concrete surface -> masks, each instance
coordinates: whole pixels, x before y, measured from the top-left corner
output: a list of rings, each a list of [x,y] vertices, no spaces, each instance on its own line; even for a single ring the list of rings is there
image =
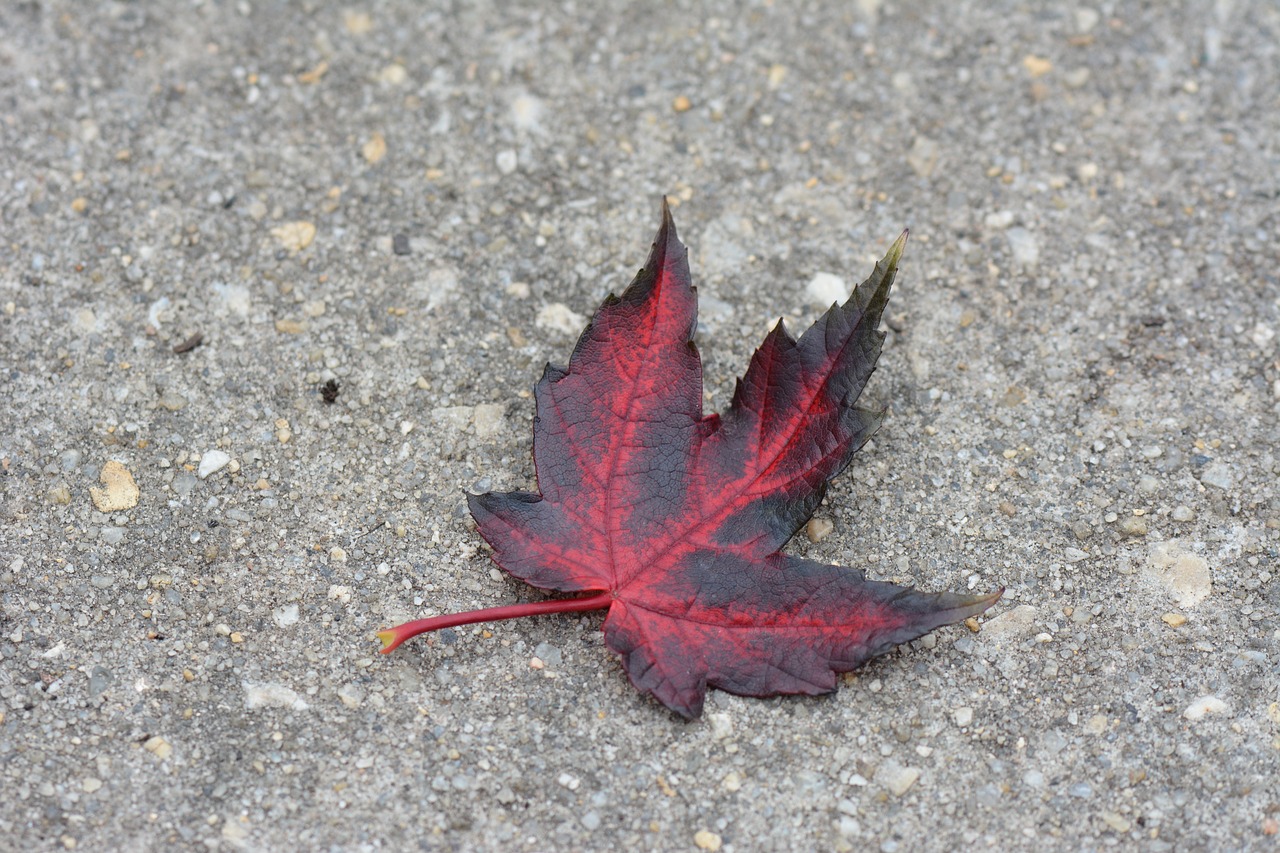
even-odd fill
[[[1045,4],[994,3],[498,4],[195,2],[14,2],[0,14],[0,841],[5,849],[434,850],[1276,850],[1280,806],[1279,463],[1280,11],[1273,2]],[[904,225],[913,235],[890,311],[891,340],[868,394],[893,412],[820,509],[832,533],[791,549],[931,589],[1009,588],[978,631],[950,627],[878,661],[822,699],[749,700],[713,692],[703,721],[688,725],[632,689],[600,641],[598,613],[461,629],[380,657],[373,632],[403,618],[537,598],[494,569],[463,511],[463,490],[531,486],[529,390],[547,360],[565,360],[582,321],[643,261],[665,192],[693,257],[710,406],[718,407],[775,317],[808,324],[834,289],[859,281]]]

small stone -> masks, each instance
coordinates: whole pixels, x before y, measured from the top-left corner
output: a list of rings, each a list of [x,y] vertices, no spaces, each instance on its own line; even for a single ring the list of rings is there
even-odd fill
[[[1183,712],[1183,717],[1189,721],[1198,721],[1210,714],[1223,714],[1229,712],[1229,706],[1222,700],[1211,694],[1200,697],[1190,704]]]
[[[1036,236],[1026,228],[1016,227],[1009,229],[1006,233],[1006,239],[1009,245],[1014,261],[1025,267],[1035,267],[1039,260],[1039,245]]]
[[[1200,475],[1200,483],[1229,491],[1235,484],[1235,472],[1233,467],[1227,464],[1219,462],[1215,462],[1206,466]]]
[[[1138,479],[1137,490],[1141,493],[1149,495],[1156,493],[1160,487],[1159,479],[1149,475],[1144,475]]]
[[[365,697],[365,691],[357,685],[349,682],[338,689],[337,694],[339,699],[344,706],[350,709],[355,709],[361,706]]]
[[[102,527],[100,534],[100,538],[105,544],[113,546],[120,544],[123,540],[125,535],[125,529],[121,527],[113,526]]]
[[[106,488],[91,487],[90,496],[97,510],[104,513],[118,512],[131,509],[137,505],[140,497],[140,491],[132,475],[124,465],[114,460],[110,460],[102,468],[99,478]]]
[[[276,438],[282,444],[286,444],[290,442],[293,436],[292,430],[288,420],[284,418],[279,418],[274,421]]]
[[[384,136],[379,132],[375,132],[371,136],[364,144],[361,149],[362,157],[371,165],[375,165],[385,157],[387,150],[387,146]]]
[[[558,666],[563,663],[563,656],[561,651],[558,647],[546,642],[540,642],[535,648],[534,654],[546,664],[553,667]]]
[[[807,536],[812,543],[817,543],[829,536],[834,529],[834,524],[830,519],[822,518],[813,518],[806,524],[806,532]]]
[[[687,96],[681,95],[673,99],[672,107],[675,112],[680,113],[686,112],[692,108],[692,102]]]
[[[1099,173],[1099,168],[1097,164],[1092,162],[1087,162],[1080,165],[1076,170],[1077,176],[1082,183],[1089,183],[1096,179]]]
[[[392,249],[394,254],[401,256],[405,256],[411,253],[410,241],[408,235],[403,233],[396,233],[392,239]]]
[[[1133,516],[1131,515],[1124,518],[1119,521],[1118,526],[1121,532],[1125,535],[1135,537],[1145,536],[1148,532],[1148,523],[1145,516]]]
[[[169,411],[179,411],[183,409],[188,405],[188,401],[184,396],[177,392],[172,390],[166,390],[159,398],[158,403],[161,407]]]
[[[499,403],[475,405],[472,419],[477,437],[484,438],[491,438],[503,433],[505,426],[505,415],[506,405]]]
[[[329,558],[331,562],[340,563],[346,562],[348,556],[346,550],[338,546],[334,546],[329,553]]]
[[[1184,523],[1193,521],[1195,518],[1195,513],[1188,507],[1184,505],[1179,505],[1172,510],[1171,517],[1173,520]]]
[[[722,713],[715,713],[713,714],[707,714],[706,718],[709,725],[712,739],[718,741],[732,737],[734,730],[732,719],[728,714]]]
[[[535,319],[535,324],[540,327],[570,335],[578,335],[586,323],[586,318],[570,309],[562,303],[550,303],[540,309]]]
[[[286,223],[271,229],[272,236],[276,238],[282,247],[291,252],[298,252],[308,247],[313,242],[317,232],[316,226],[312,222],[302,221]]]
[[[1023,60],[1022,64],[1032,78],[1037,78],[1043,76],[1052,70],[1053,66],[1051,60],[1033,55],[1027,55]]]
[[[592,810],[584,814],[581,819],[583,826],[589,831],[594,831],[600,827],[601,823],[601,819],[599,815],[596,811]]]
[[[1212,583],[1208,564],[1206,560],[1175,540],[1151,543],[1145,568],[1145,574],[1165,587],[1179,608],[1185,609],[1195,607],[1207,598],[1212,590]]]
[[[1181,614],[1173,612],[1169,612],[1162,615],[1161,620],[1171,628],[1179,628],[1187,623],[1187,617]]]
[[[198,467],[197,476],[201,479],[205,479],[226,467],[231,461],[231,456],[222,450],[213,449],[204,453]]]
[[[307,324],[302,321],[291,319],[284,318],[275,320],[274,327],[278,333],[295,335],[305,332],[307,328]]]
[[[1072,564],[1080,562],[1088,558],[1088,553],[1078,548],[1072,547],[1068,547],[1064,549],[1063,555],[1066,562]]]
[[[153,754],[157,758],[161,760],[167,759],[172,755],[173,749],[172,745],[164,738],[160,736],[153,736],[144,742],[143,746],[145,750]]]
[[[295,624],[299,621],[300,615],[299,606],[295,603],[281,606],[274,609],[272,613],[273,620],[277,626],[282,628],[289,627]]]
[[[1091,76],[1091,69],[1085,67],[1081,67],[1066,72],[1062,77],[1063,81],[1067,88],[1072,89],[1079,89],[1086,85]]]
[[[378,77],[379,81],[387,85],[396,86],[404,84],[408,78],[408,74],[406,68],[402,65],[398,63],[391,63],[383,68],[379,73]]]
[[[973,707],[966,706],[958,708],[953,711],[953,719],[956,725],[963,728],[971,725],[974,715]]]
[[[102,788],[103,782],[95,777],[87,777],[82,782],[82,790],[86,793],[93,793]]]
[[[920,778],[921,772],[918,768],[910,767],[901,767],[891,769],[886,778],[886,785],[892,794],[899,797],[903,796]]]
[[[940,147],[937,142],[921,135],[916,137],[910,150],[907,155],[908,164],[918,176],[927,178],[931,176],[935,169],[939,159]]]
[[[811,303],[825,307],[842,302],[849,298],[850,291],[844,279],[837,275],[825,272],[817,272],[806,286],[806,295]]]
[[[740,774],[736,771],[730,771],[725,775],[721,781],[721,785],[727,792],[734,793],[741,789],[743,780]]]
[[[1075,21],[1077,32],[1081,34],[1086,34],[1093,30],[1100,20],[1100,13],[1094,9],[1087,7],[1080,7],[1075,10]]]
[[[244,702],[245,708],[250,710],[266,707],[274,707],[300,711],[308,710],[309,705],[294,690],[282,684],[274,683],[260,683],[244,682],[242,686],[244,693]]]
[[[694,834],[694,843],[700,849],[713,852],[720,850],[722,843],[722,839],[720,835],[714,832],[707,830],[700,830]]]
[[[1012,225],[1014,221],[1014,215],[1012,211],[1004,210],[987,214],[984,218],[985,227],[995,230],[1002,230]]]
[[[505,149],[497,153],[495,159],[495,163],[499,172],[503,175],[509,175],[515,172],[518,166],[518,157],[516,152],[512,149]]]

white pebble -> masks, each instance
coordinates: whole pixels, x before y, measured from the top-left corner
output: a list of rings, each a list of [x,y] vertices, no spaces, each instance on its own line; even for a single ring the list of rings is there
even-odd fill
[[[1206,695],[1195,700],[1184,710],[1183,717],[1190,721],[1197,721],[1203,719],[1206,715],[1226,713],[1230,708],[1225,702],[1213,695]]]
[[[806,286],[806,294],[810,302],[825,307],[835,303],[843,303],[849,296],[850,292],[843,278],[826,272],[817,272]]]
[[[517,153],[511,149],[504,149],[497,154],[495,158],[496,165],[500,173],[504,175],[510,175],[515,171],[518,165]]]
[[[209,450],[203,455],[199,464],[198,473],[199,478],[204,479],[226,467],[231,461],[230,455],[220,450]]]

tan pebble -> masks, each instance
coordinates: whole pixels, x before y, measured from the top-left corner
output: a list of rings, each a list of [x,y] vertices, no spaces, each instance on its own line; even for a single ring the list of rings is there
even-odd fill
[[[1185,625],[1188,620],[1183,614],[1171,612],[1164,614],[1161,618],[1164,623],[1173,628],[1177,628]]]
[[[153,736],[146,741],[143,745],[146,750],[162,760],[169,758],[172,755],[173,749],[172,745],[164,738],[160,736]]]
[[[810,541],[814,543],[820,542],[832,533],[834,528],[834,524],[831,520],[824,518],[813,518],[808,523],[806,527],[806,533]]]
[[[300,83],[307,85],[313,85],[319,82],[329,69],[329,63],[325,60],[321,60],[315,67],[308,71],[298,74],[296,79]]]
[[[299,334],[305,331],[307,327],[305,323],[294,320],[283,319],[276,320],[274,325],[277,332],[284,334]]]
[[[373,27],[373,21],[370,15],[366,12],[354,10],[348,10],[343,13],[343,20],[344,26],[348,32],[354,35],[361,35],[370,31]]]
[[[276,437],[281,444],[286,444],[292,439],[293,435],[290,425],[287,419],[281,418],[274,422],[276,429]]]
[[[544,669],[545,663],[537,656],[530,658],[529,665],[531,669],[539,670]]]
[[[694,834],[694,842],[697,847],[703,850],[712,851],[719,851],[722,845],[722,839],[719,834],[706,830],[700,830]]]
[[[386,142],[384,137],[380,132],[375,132],[363,145],[361,151],[363,157],[369,164],[374,165],[381,161],[386,154],[387,150]]]
[[[1017,510],[1014,504],[1008,501],[1003,501],[999,503],[998,508],[1001,513],[1009,517],[1016,515]]]
[[[404,66],[398,63],[393,63],[383,68],[379,75],[379,80],[387,85],[398,86],[404,83],[408,77],[407,71]]]
[[[116,512],[130,509],[136,506],[140,497],[140,491],[132,475],[124,465],[112,459],[104,465],[99,478],[106,488],[91,487],[90,494],[95,507],[101,512]]]
[[[271,233],[284,248],[292,252],[298,252],[308,247],[313,242],[317,232],[316,226],[312,222],[302,221],[296,221],[283,224],[272,229]]]
[[[1119,521],[1118,526],[1121,532],[1127,536],[1138,537],[1145,536],[1148,532],[1148,523],[1146,517],[1136,516],[1129,516]]]
[[[233,631],[229,636],[229,638],[232,643],[239,644],[244,642],[244,636],[239,632]]]
[[[1051,60],[1033,55],[1027,55],[1023,60],[1023,65],[1032,78],[1037,78],[1043,76],[1052,70],[1053,66]]]
[[[84,213],[88,206],[88,202],[86,198],[82,197],[76,197],[71,203],[71,207],[74,212],[80,214]]]
[[[976,617],[970,617],[964,620],[964,624],[968,627],[971,632],[977,633],[981,631],[981,626]]]
[[[48,495],[53,502],[60,505],[69,505],[71,500],[70,491],[65,485],[58,485],[49,490]]]
[[[692,103],[688,97],[682,95],[674,98],[672,105],[673,109],[678,113],[682,113],[687,111],[692,108]]]
[[[1104,822],[1112,829],[1118,833],[1123,834],[1128,833],[1131,827],[1130,821],[1118,813],[1110,811],[1103,811],[1101,815]]]
[[[977,316],[975,312],[971,310],[966,310],[960,315],[959,325],[963,328],[967,328],[973,324],[976,320]]]

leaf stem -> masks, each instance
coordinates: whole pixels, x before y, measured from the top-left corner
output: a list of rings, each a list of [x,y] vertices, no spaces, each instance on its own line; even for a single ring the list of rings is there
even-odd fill
[[[422,633],[470,624],[518,618],[535,615],[608,609],[614,600],[612,592],[604,591],[587,597],[572,599],[551,599],[453,614],[449,614],[412,621],[378,632],[377,636],[384,645],[380,652],[384,654],[391,652],[405,641]]]

